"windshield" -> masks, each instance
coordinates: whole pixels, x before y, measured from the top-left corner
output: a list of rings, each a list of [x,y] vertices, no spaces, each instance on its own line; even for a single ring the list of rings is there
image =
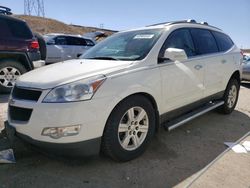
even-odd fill
[[[118,60],[141,60],[146,57],[149,52],[153,46],[159,38],[162,32],[162,29],[147,29],[149,30],[144,30],[124,32],[115,34],[99,43],[94,47],[88,51],[83,55],[79,58],[86,59],[95,59]]]

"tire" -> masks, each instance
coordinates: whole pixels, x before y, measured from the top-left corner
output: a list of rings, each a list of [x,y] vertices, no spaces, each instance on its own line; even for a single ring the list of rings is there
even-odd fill
[[[131,160],[141,155],[145,150],[148,144],[152,138],[155,132],[155,111],[150,101],[143,96],[139,95],[135,95],[128,98],[118,104],[112,112],[106,124],[103,136],[102,143],[102,151],[108,156],[117,161],[121,161],[123,162]],[[134,115],[134,118],[130,118]]]
[[[15,81],[18,77],[26,72],[28,72],[27,71],[23,65],[19,62],[14,60],[9,59],[11,60],[8,60],[0,61],[0,93],[10,93],[11,90],[14,85]]]
[[[223,114],[230,114],[234,110],[237,103],[239,94],[240,84],[238,80],[234,78],[231,78],[229,82],[225,91],[223,99],[224,100],[224,104],[218,108],[218,111]]]

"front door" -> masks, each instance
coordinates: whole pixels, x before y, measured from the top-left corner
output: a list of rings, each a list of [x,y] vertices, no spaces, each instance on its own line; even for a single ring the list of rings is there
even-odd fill
[[[179,29],[172,32],[167,39],[163,45],[159,54],[159,65],[161,74],[162,82],[162,99],[164,106],[164,111],[167,112],[184,106],[190,104],[199,100],[203,97],[204,89],[204,80],[205,64],[199,60],[195,60],[195,50],[194,46],[189,29]],[[170,60],[160,60],[164,53],[167,48],[176,48],[185,50],[185,51],[189,59],[182,62],[174,62]]]

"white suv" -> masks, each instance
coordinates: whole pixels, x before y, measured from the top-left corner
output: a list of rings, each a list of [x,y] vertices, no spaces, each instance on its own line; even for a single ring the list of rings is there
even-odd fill
[[[12,92],[9,105],[7,129],[14,133],[22,139],[48,151],[63,154],[93,155],[101,151],[112,158],[119,161],[128,161],[142,154],[160,125],[164,125],[166,129],[171,130],[208,111],[217,108],[223,113],[228,114],[233,111],[237,102],[241,77],[241,65],[242,57],[240,51],[228,36],[219,29],[204,23],[197,23],[193,20],[165,23],[117,33],[99,43],[79,59],[63,62],[32,71],[19,78]]]

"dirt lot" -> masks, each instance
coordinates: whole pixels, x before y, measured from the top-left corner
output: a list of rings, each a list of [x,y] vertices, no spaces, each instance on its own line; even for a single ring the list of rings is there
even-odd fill
[[[250,84],[244,84],[241,88],[239,102],[236,109],[231,115],[227,116],[212,112],[202,116],[171,132],[167,132],[162,128],[156,136],[147,151],[139,158],[127,163],[120,163],[114,162],[104,157],[95,157],[91,159],[76,159],[72,160],[49,157],[27,148],[20,144],[16,143],[15,155],[17,160],[17,164],[0,165],[0,187],[15,187],[22,188],[34,187],[38,188],[51,187],[55,188],[74,187],[152,187],[171,187],[180,185],[184,181],[199,171],[219,155],[226,149],[223,142],[228,141],[236,141],[245,134],[250,131]],[[6,118],[6,109],[8,96],[0,96],[0,126],[3,126],[3,119]],[[0,146],[4,147],[6,142],[4,139],[0,139]]]

